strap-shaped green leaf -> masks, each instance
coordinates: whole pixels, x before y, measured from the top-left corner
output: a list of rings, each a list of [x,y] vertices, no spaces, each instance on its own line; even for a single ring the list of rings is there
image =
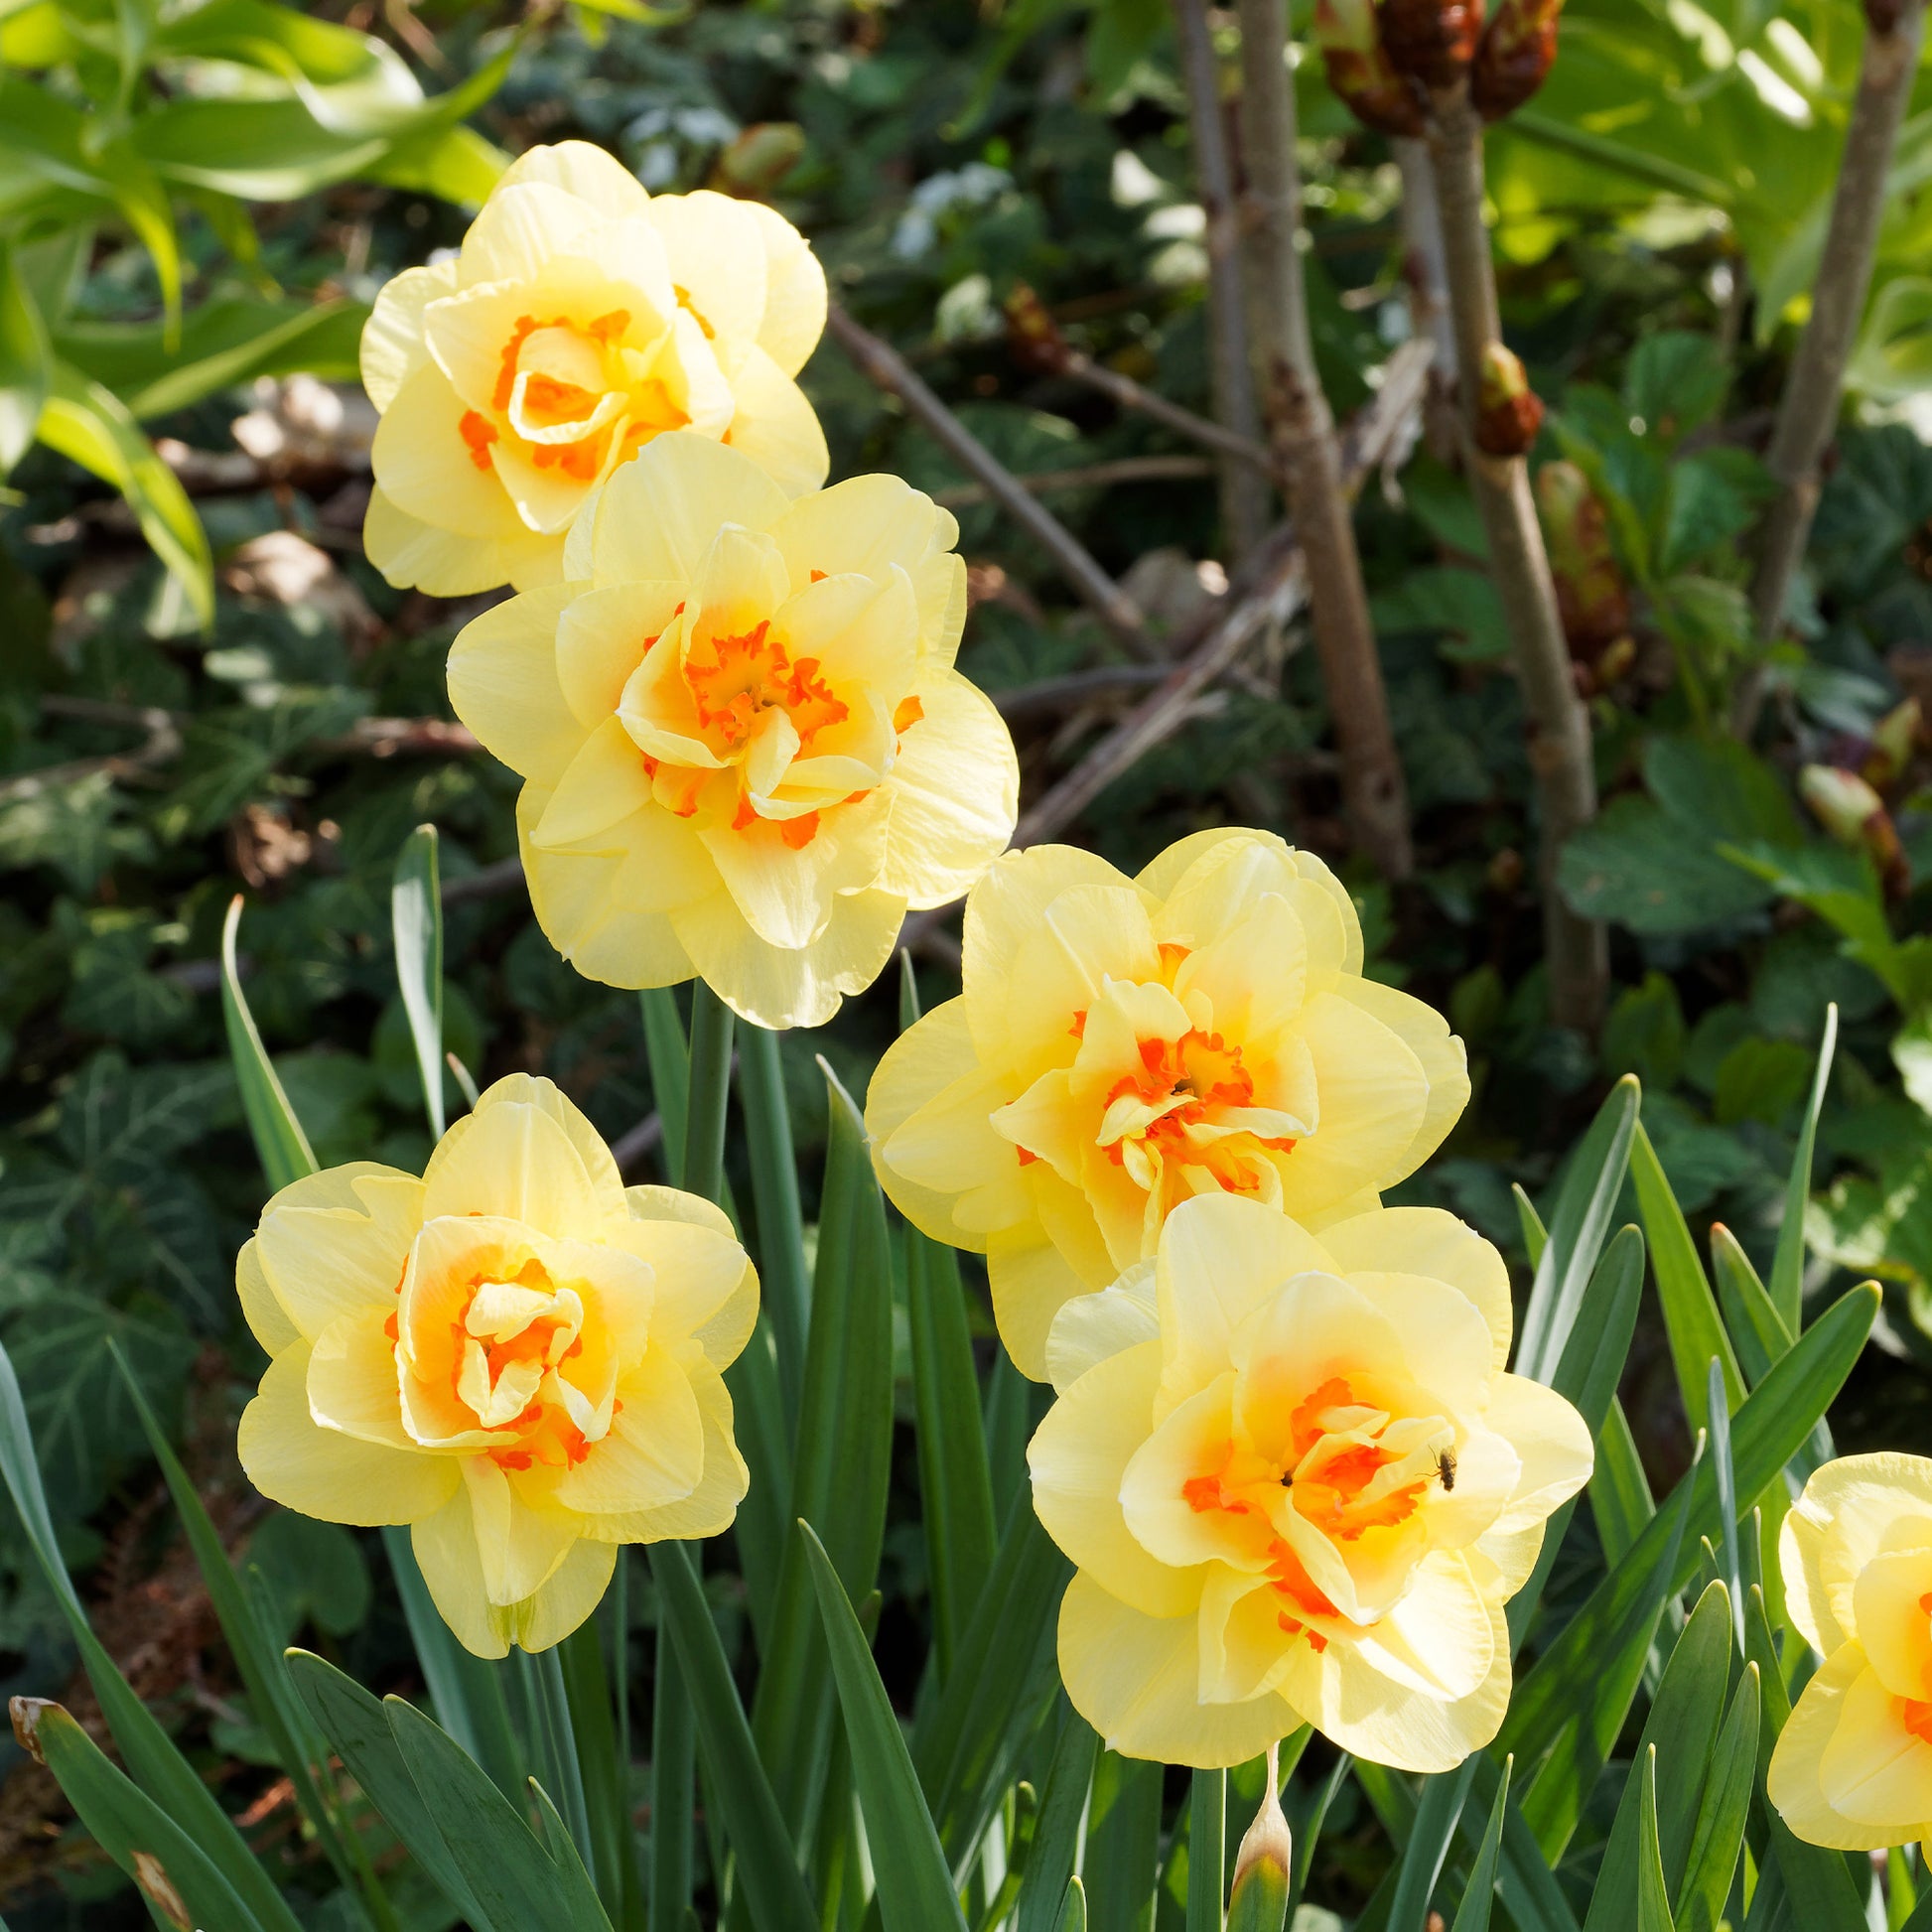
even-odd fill
[[[1744,1250],[1727,1227],[1721,1223],[1713,1225],[1711,1236],[1713,1272],[1724,1316],[1736,1340],[1743,1371],[1753,1387],[1795,1339]]]
[[[1389,1919],[1391,1926],[1423,1925],[1456,1830],[1477,1765],[1473,1754],[1457,1769],[1425,1778],[1408,1841],[1403,1850]]]
[[[1742,1848],[1756,1770],[1761,1692],[1757,1664],[1746,1662],[1718,1736],[1697,1817],[1684,1879],[1678,1891],[1676,1910],[1679,1932],[1718,1932]]]
[[[51,363],[48,336],[41,310],[26,279],[16,270],[12,246],[0,244],[0,482],[8,475],[33,442],[51,384]]]
[[[391,891],[391,919],[398,984],[415,1050],[426,1110],[433,1137],[440,1141],[446,1129],[443,1035],[444,935],[439,877],[438,833],[434,824],[421,824],[406,838],[396,860]]]
[[[1078,1923],[1100,1927],[1144,1927],[1149,1923],[1155,1891],[1162,1822],[1163,1766],[1103,1750],[1096,1762],[1083,1867],[1084,1887]]]
[[[1099,1743],[1097,1733],[1078,1713],[1066,1708],[1041,1797],[1033,1847],[1021,1888],[1016,1932],[1052,1932],[1080,1851],[1080,1827],[1087,1805]]]
[[[221,998],[226,1038],[246,1118],[271,1193],[317,1172],[318,1164],[303,1129],[268,1056],[240,987],[236,950],[238,925],[244,901],[239,894],[231,899],[223,924],[221,943]]]
[[[1641,1794],[1636,1867],[1635,1932],[1675,1932],[1664,1871],[1660,1861],[1656,1785],[1656,1754],[1654,1746],[1642,1755],[1639,1779]]]
[[[1488,1819],[1451,1932],[1489,1932],[1496,1882],[1497,1867],[1514,1761],[1506,1758],[1502,1767],[1495,1796],[1488,1813]]]
[[[1618,1080],[1574,1156],[1551,1222],[1549,1240],[1539,1260],[1517,1346],[1517,1371],[1547,1384],[1556,1370],[1606,1235],[1628,1164],[1641,1094],[1634,1076]]]
[[[74,1639],[90,1683],[131,1777],[215,1867],[264,1932],[300,1932],[296,1918],[215,1798],[134,1692],[91,1629],[59,1553],[15,1370],[4,1346],[0,1344],[0,1478],[10,1493],[36,1557]]]
[[[845,1589],[819,1538],[803,1520],[798,1527],[829,1651],[872,1858],[885,1932],[938,1932],[945,1926],[966,1932],[951,1874],[898,1723]]]
[[[1707,1369],[1714,1356],[1722,1362],[1728,1405],[1734,1412],[1745,1390],[1730,1343],[1687,1224],[1648,1136],[1639,1125],[1632,1144],[1630,1167],[1639,1208],[1649,1238],[1660,1302],[1680,1393],[1692,1432],[1708,1428]]]
[[[436,1827],[475,1904],[496,1932],[610,1932],[609,1922],[588,1883],[574,1885],[480,1765],[432,1720],[402,1699],[391,1697],[382,1701],[393,1739],[413,1780],[424,1811]]]
[[[62,1706],[22,1700],[15,1726],[52,1773],[93,1839],[138,1885],[158,1923],[186,1932],[263,1932],[260,1924],[196,1841],[107,1758]]]
[[[1506,1802],[1496,1886],[1505,1908],[1520,1932],[1578,1932],[1577,1921],[1512,1791]],[[1478,1753],[1471,1788],[1475,1806],[1464,1805],[1459,1824],[1466,1844],[1480,1845],[1475,1819],[1498,1804],[1504,1766],[1511,1762],[1506,1754],[1501,1765],[1488,1753]]]
[[[672,988],[646,989],[638,995],[653,1096],[659,1118],[667,1176],[672,1186],[684,1186],[686,1118],[689,1104],[689,1046]]]
[[[1194,1770],[1190,1782],[1187,1876],[1186,1932],[1222,1932],[1227,1779],[1225,1769]]]
[[[368,1799],[423,1869],[465,1917],[488,1932],[483,1917],[423,1801],[395,1740],[383,1705],[360,1685],[309,1651],[292,1649],[285,1658],[291,1682],[315,1724]]]
[[[1794,1335],[1802,1326],[1801,1301],[1805,1250],[1804,1228],[1810,1191],[1817,1127],[1831,1073],[1838,1034],[1838,1007],[1834,1004],[1828,1006],[1818,1060],[1787,1182],[1784,1213],[1773,1258],[1769,1289],[1771,1300]]]
[[[596,1864],[595,1875],[599,1894],[614,1925],[624,1925],[627,1904],[635,1904],[639,1891],[627,1762],[621,1758],[599,1619],[581,1625],[557,1647],[565,1688]],[[619,1632],[620,1655],[625,1638]],[[621,1566],[627,1552],[620,1551]],[[626,1694],[621,1683],[618,1696]]]
[[[804,1374],[809,1302],[802,1219],[779,1034],[748,1022],[738,1029],[738,1059],[743,1121],[753,1184],[762,1305],[771,1323],[787,1431],[795,1430]]]
[[[725,1836],[736,1859],[737,1886],[758,1932],[817,1932],[818,1917],[799,1873],[794,1846],[761,1763],[688,1545],[668,1540],[647,1547],[647,1554],[692,1709],[711,1801],[722,1815]]]

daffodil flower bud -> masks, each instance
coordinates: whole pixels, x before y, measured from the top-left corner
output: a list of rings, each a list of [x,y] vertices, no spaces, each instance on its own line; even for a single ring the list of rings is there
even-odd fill
[[[1225,1932],[1281,1932],[1285,1924],[1293,1842],[1276,1787],[1276,1753],[1272,1748],[1268,1755],[1269,1774],[1261,1805],[1241,1843],[1234,1867]]]

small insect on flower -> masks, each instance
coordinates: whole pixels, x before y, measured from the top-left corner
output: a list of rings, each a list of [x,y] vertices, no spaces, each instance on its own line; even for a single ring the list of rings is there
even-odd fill
[[[1437,1461],[1438,1476],[1445,1494],[1453,1493],[1456,1477],[1456,1457],[1453,1449],[1444,1449],[1438,1452]]]

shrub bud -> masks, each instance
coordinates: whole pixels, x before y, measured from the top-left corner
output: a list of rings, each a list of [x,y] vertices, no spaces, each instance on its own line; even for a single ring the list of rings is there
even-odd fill
[[[1475,440],[1479,450],[1489,456],[1503,458],[1523,456],[1534,443],[1545,408],[1531,387],[1522,361],[1501,343],[1493,341],[1484,345],[1475,423]]]
[[[1573,656],[1590,665],[1598,683],[1611,681],[1627,667],[1635,649],[1628,635],[1631,615],[1629,595],[1608,538],[1606,513],[1582,469],[1566,460],[1543,465],[1536,478],[1536,494],[1554,578],[1561,621]]]
[[[1887,897],[1903,897],[1910,888],[1910,871],[1896,828],[1877,793],[1861,774],[1832,765],[1812,764],[1801,769],[1798,789],[1809,809],[1833,838],[1848,849],[1864,852],[1874,865]]]
[[[1063,335],[1043,303],[1030,285],[1016,282],[1004,305],[1008,326],[1008,347],[1017,365],[1034,374],[1054,374],[1064,367],[1068,351]]]
[[[1395,70],[1384,48],[1372,0],[1316,0],[1313,35],[1322,50],[1328,80],[1333,91],[1367,128],[1396,137],[1420,137],[1425,130],[1426,104],[1414,81]]]
[[[1876,789],[1883,792],[1904,775],[1923,731],[1923,716],[1919,700],[1914,696],[1908,696],[1873,727],[1867,753],[1862,765],[1863,775]]]
[[[1494,120],[1512,112],[1540,89],[1556,55],[1561,0],[1503,0],[1482,33],[1470,77],[1470,99],[1485,120]]]
[[[1385,0],[1381,13],[1382,43],[1396,73],[1412,77],[1428,89],[1450,87],[1467,72],[1474,56],[1483,21],[1483,0]]]
[[[764,122],[746,127],[718,158],[711,187],[740,198],[762,199],[792,170],[804,152],[806,138],[802,127],[792,122]]]

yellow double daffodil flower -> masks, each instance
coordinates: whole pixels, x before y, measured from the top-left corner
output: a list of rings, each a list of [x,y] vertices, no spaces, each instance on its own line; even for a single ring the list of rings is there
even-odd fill
[[[394,584],[445,596],[557,581],[567,533],[598,483],[659,436],[676,429],[732,444],[791,495],[818,487],[827,476],[828,454],[817,418],[793,379],[819,340],[827,310],[823,271],[802,237],[769,207],[709,192],[652,198],[615,158],[582,141],[530,149],[501,176],[453,260],[407,270],[380,289],[361,343],[362,382],[381,415],[372,455],[374,483],[363,536],[370,561]]]
[[[1104,1291],[1065,1302],[1053,1319],[1044,1354],[1058,1397],[1029,1448],[1035,1509],[1077,1570],[1059,1616],[1059,1662],[1068,1697],[1116,1751],[1203,1768],[1245,1762],[1306,1722],[1359,1756],[1416,1772],[1447,1770],[1496,1735],[1511,1692],[1506,1602],[1534,1570],[1548,1516],[1588,1479],[1593,1455],[1586,1423],[1562,1396],[1504,1369],[1512,1333],[1508,1277],[1497,1251],[1447,1212],[1375,1208],[1311,1234],[1286,1214],[1249,1199],[1216,1192],[1186,1200],[1165,1219],[1156,1256]]]
[[[748,1485],[722,1373],[742,1350],[758,1315],[759,1280],[724,1215],[704,1200],[663,1187],[624,1187],[609,1149],[580,1111],[549,1082],[517,1074],[497,1083],[443,1137],[422,1177],[365,1162],[299,1179],[272,1197],[236,1265],[244,1316],[272,1361],[240,1424],[239,1455],[250,1480],[270,1499],[315,1518],[355,1525],[404,1524],[440,1614],[470,1651],[485,1657],[552,1646],[588,1617],[611,1581],[619,1544],[715,1535],[731,1524]]]
[[[1217,829],[1180,841],[1131,881],[1096,856],[1069,847],[1037,846],[998,861],[966,905],[962,996],[924,1016],[884,1056],[870,1088],[867,1117],[881,1181],[901,1212],[931,1238],[986,1253],[1000,1334],[1021,1370],[1042,1379],[1047,1335],[1059,1306],[1154,1253],[1169,1214],[1194,1195],[1223,1192],[1258,1200],[1314,1226],[1369,1206],[1434,1152],[1469,1097],[1463,1047],[1433,1009],[1362,975],[1362,936],[1353,903],[1324,864],[1267,832]]]

